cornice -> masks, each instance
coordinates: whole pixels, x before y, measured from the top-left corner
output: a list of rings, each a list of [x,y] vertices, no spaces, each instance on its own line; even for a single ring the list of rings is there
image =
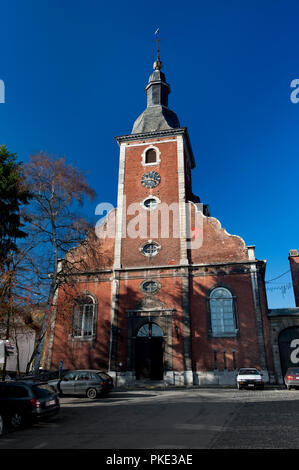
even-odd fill
[[[153,139],[161,137],[176,136],[182,136],[186,139],[187,149],[191,163],[191,167],[194,168],[195,166],[195,161],[189,137],[187,128],[186,127],[182,128],[179,128],[160,130],[144,133],[133,134],[118,136],[114,137],[119,145],[126,142],[137,141],[145,139]]]

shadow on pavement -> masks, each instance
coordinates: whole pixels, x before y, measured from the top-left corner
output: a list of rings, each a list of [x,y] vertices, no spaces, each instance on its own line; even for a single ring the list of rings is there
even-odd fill
[[[118,401],[124,401],[130,398],[139,398],[152,397],[156,396],[156,393],[136,393],[116,392],[108,394],[110,395],[103,396],[93,400],[89,399],[84,395],[68,395],[64,394],[60,399],[60,403],[63,405],[64,404],[62,400],[65,398],[68,399],[70,398],[73,399],[72,401],[68,400],[66,404],[73,404],[77,403],[79,404],[84,403],[88,403],[92,404],[104,402],[104,403]]]

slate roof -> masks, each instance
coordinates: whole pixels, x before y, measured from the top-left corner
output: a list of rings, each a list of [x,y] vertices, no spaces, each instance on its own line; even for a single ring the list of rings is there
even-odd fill
[[[180,128],[180,123],[175,112],[174,112],[168,108],[168,96],[170,92],[170,86],[166,81],[165,74],[157,66],[155,61],[154,68],[154,72],[150,75],[148,83],[145,89],[147,96],[147,107],[143,113],[136,119],[132,130],[132,134],[152,132],[163,130]],[[162,63],[160,63],[160,67],[162,67]]]

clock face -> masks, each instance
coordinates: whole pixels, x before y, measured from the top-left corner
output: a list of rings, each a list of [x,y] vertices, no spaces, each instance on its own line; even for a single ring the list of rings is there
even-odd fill
[[[146,187],[149,188],[153,188],[157,186],[160,182],[161,178],[159,174],[155,171],[149,171],[143,175],[141,179],[141,183]]]

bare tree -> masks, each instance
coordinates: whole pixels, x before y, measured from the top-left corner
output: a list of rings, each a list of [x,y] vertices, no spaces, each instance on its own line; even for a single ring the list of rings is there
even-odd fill
[[[33,248],[28,239],[26,247],[18,248],[16,252],[11,252],[10,256],[6,259],[5,267],[1,271],[1,282],[0,295],[1,299],[0,306],[0,336],[6,340],[12,340],[16,348],[17,356],[17,372],[20,372],[19,363],[18,335],[27,333],[37,328],[34,321],[31,326],[28,321],[30,306],[36,303],[35,298],[36,292],[30,283],[26,279],[26,260],[30,252]],[[6,375],[7,357],[5,353],[2,375],[3,381]]]
[[[29,251],[25,261],[27,265],[27,274],[32,277],[31,282],[36,282],[36,288],[39,302],[44,301],[47,305],[44,324],[39,336],[33,356],[39,358],[42,348],[38,345],[42,345],[49,321],[50,313],[53,306],[56,292],[59,285],[59,260],[64,258],[68,251],[85,239],[87,233],[91,226],[85,219],[79,215],[79,209],[88,197],[91,201],[95,196],[95,192],[89,185],[83,173],[66,162],[65,158],[56,158],[42,152],[35,155],[30,156],[30,161],[25,167],[26,184],[32,194],[33,198],[24,215],[28,225],[32,247]],[[29,366],[33,361],[34,357],[31,357]]]

